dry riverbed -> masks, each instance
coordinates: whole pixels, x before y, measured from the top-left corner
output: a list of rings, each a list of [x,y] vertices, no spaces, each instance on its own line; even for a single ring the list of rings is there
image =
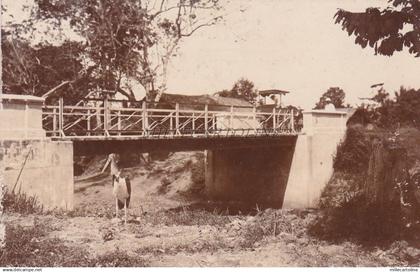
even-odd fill
[[[0,266],[396,266],[419,265],[420,249],[413,248],[403,241],[395,242],[385,248],[373,247],[367,248],[352,242],[332,243],[320,240],[308,234],[308,228],[318,215],[317,210],[261,210],[257,207],[244,208],[236,203],[216,203],[190,197],[192,185],[197,186],[192,174],[199,156],[186,153],[177,153],[162,161],[155,161],[149,165],[131,168],[128,172],[132,180],[133,195],[131,200],[129,222],[125,225],[121,220],[115,219],[114,202],[110,181],[106,175],[88,179],[80,179],[75,181],[75,195],[76,209],[71,212],[55,212],[30,214],[24,215],[17,213],[8,212],[5,217],[7,228],[6,246],[0,256]],[[93,172],[100,168],[103,162],[98,161],[97,165],[91,167]]]

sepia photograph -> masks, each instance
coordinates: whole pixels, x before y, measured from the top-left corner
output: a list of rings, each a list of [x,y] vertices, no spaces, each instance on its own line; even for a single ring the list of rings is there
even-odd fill
[[[272,269],[321,268],[399,271],[416,272],[420,267],[420,0],[1,0],[0,159],[0,268],[4,271],[39,271],[59,268],[86,269],[112,267],[137,269],[158,268],[268,268]]]

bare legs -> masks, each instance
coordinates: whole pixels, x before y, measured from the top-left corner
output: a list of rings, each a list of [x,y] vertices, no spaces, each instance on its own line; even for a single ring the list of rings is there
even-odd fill
[[[128,212],[127,205],[127,198],[124,202],[124,211],[125,215],[124,219],[126,225],[127,223],[127,210]],[[116,202],[115,206],[116,210],[116,218],[118,218],[118,200],[116,197]]]
[[[117,197],[115,201],[117,202],[115,202],[116,214],[116,218],[118,218],[118,200]]]

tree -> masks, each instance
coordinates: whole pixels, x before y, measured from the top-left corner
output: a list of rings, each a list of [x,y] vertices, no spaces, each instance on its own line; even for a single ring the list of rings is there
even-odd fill
[[[76,0],[72,1],[58,0],[35,0],[30,19],[22,24],[10,26],[12,39],[28,37],[38,29],[39,23],[47,23],[51,29],[65,34],[70,32],[65,27],[69,24],[72,32],[64,38],[70,40],[76,36],[81,41],[82,49],[76,58],[83,59],[84,69],[91,71],[92,87],[121,93],[131,99],[135,99],[132,90],[122,88],[122,80],[129,78],[133,78],[140,82],[149,94],[161,93],[166,87],[166,80],[167,66],[183,38],[190,37],[201,28],[215,24],[221,18],[214,13],[219,9],[218,0],[161,0],[157,1],[147,0]],[[36,46],[42,48],[48,41]],[[57,81],[57,86],[63,82]]]
[[[64,97],[70,102],[82,96],[82,93],[89,88],[93,80],[90,76],[90,70],[85,70],[82,62],[79,57],[83,48],[79,42],[64,41],[61,45],[57,46],[47,44],[39,47],[32,47],[27,41],[10,37],[10,35],[2,30],[2,46],[3,58],[2,60],[4,67],[2,76],[4,83],[2,88],[5,93],[28,94],[40,96],[47,90],[54,88],[59,83],[65,83],[64,90],[65,88]]]
[[[364,12],[350,12],[345,10],[339,9],[335,15],[335,24],[342,24],[342,29],[347,31],[349,35],[356,35],[355,43],[364,48],[368,45],[374,49],[376,54],[391,56],[396,51],[400,51],[405,47],[412,54],[416,57],[420,57],[420,1],[416,0],[389,0],[389,5],[384,9],[370,7]]]
[[[241,80],[236,81],[231,90],[227,91],[228,90],[224,90],[218,93],[220,96],[225,97],[229,97],[242,99],[255,104],[255,100],[257,96],[257,91],[255,87],[253,82],[247,79],[243,78],[239,79]]]
[[[317,102],[314,109],[324,109],[325,107],[328,103],[332,103],[336,108],[340,108],[344,107],[344,103],[345,95],[344,91],[341,88],[337,87],[330,87],[320,98],[318,104]]]

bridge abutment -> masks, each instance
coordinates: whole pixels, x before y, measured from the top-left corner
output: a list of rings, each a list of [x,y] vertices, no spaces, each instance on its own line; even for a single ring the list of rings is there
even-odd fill
[[[0,175],[9,192],[14,191],[15,193],[22,192],[29,196],[35,196],[40,204],[46,209],[60,208],[69,210],[73,209],[74,201],[73,156],[73,143],[69,141],[65,141],[55,142],[45,137],[45,132],[42,128],[42,99],[37,97],[30,96],[8,95],[1,95],[1,101],[0,120],[2,124],[0,134]]]
[[[290,146],[273,146],[249,148],[229,149],[208,150],[206,156],[206,190],[209,197],[216,200],[234,200],[280,208],[307,208],[316,207],[323,189],[329,180],[333,172],[333,160],[337,146],[345,135],[346,123],[348,116],[347,112],[333,110],[316,110],[304,112],[304,130]]]
[[[332,110],[316,110],[308,111],[303,113],[304,120],[304,128],[301,135],[299,135],[297,139],[290,173],[283,203],[283,208],[311,208],[316,207],[322,192],[329,180],[333,172],[333,161],[337,146],[344,137],[346,129],[346,123],[349,116],[347,112],[339,111],[334,109]]]

